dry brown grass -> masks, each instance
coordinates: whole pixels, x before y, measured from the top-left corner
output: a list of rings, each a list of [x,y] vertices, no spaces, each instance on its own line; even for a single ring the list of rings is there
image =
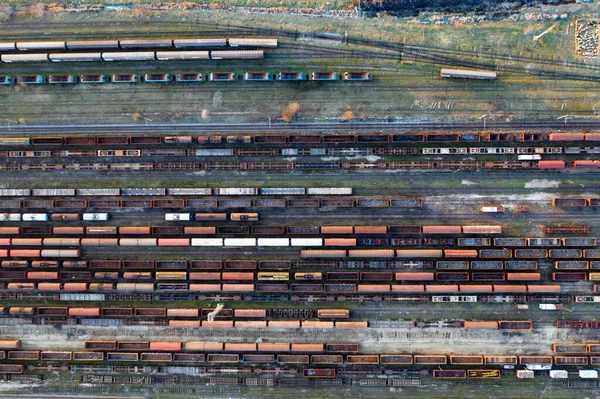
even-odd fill
[[[348,110],[344,112],[340,118],[341,121],[343,122],[347,122],[353,119],[354,118],[354,114],[352,111]]]
[[[286,123],[290,123],[295,118],[301,107],[299,103],[290,103],[282,112],[282,118]]]

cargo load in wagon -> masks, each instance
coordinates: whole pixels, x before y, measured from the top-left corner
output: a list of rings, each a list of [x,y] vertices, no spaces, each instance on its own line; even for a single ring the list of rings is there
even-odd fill
[[[486,213],[503,213],[505,209],[501,206],[484,206],[482,207],[481,208],[481,212]]]
[[[539,308],[542,310],[563,310],[564,308],[565,307],[561,304],[539,304]]]

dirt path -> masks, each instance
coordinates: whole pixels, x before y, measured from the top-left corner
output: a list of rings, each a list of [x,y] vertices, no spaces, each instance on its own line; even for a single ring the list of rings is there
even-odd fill
[[[362,353],[397,353],[448,354],[452,353],[469,354],[537,354],[552,355],[551,344],[562,342],[595,342],[599,338],[599,333],[591,331],[578,332],[550,327],[535,329],[531,331],[511,331],[478,330],[470,331],[453,328],[337,330],[285,330],[281,329],[245,330],[201,329],[184,331],[165,328],[128,327],[124,328],[63,327],[59,330],[53,327],[37,326],[30,326],[26,328],[0,329],[3,339],[17,338],[22,340],[23,349],[34,350],[84,350],[85,340],[96,339],[121,340],[157,340],[227,342],[324,342],[358,342]],[[9,335],[6,330],[13,331]]]

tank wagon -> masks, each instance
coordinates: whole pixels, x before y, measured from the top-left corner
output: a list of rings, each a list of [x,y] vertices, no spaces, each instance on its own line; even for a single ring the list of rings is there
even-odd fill
[[[16,54],[4,54],[0,55],[0,61],[4,63],[20,63],[25,62],[29,63],[44,62],[90,62],[141,61],[149,61],[156,60],[160,61],[205,60],[231,60],[264,59],[264,50],[234,50],[212,51],[184,50],[177,51],[110,51],[98,53],[38,53]]]
[[[29,51],[80,50],[129,49],[174,48],[193,48],[191,49],[204,48],[243,47],[254,48],[252,47],[274,48],[278,48],[278,39],[274,38],[256,38],[248,37],[246,38],[213,38],[169,39],[128,39],[106,40],[84,40],[62,41],[5,42],[0,43],[0,51],[5,52],[13,52],[18,51],[25,52]]]
[[[494,71],[476,70],[454,69],[448,68],[442,68],[440,71],[440,77],[455,78],[475,79],[486,80],[493,80],[497,78],[497,74]]]
[[[167,195],[174,196],[254,196],[258,195],[263,196],[287,196],[291,195],[295,196],[314,195],[352,195],[352,187],[336,187],[306,188],[302,187],[286,188],[225,187],[223,188],[153,188],[149,189],[145,188],[110,188],[106,189],[80,188],[75,189],[69,188],[53,189],[49,190],[43,189],[0,189],[0,197],[58,196],[163,196]],[[179,143],[183,143],[187,142],[188,138],[184,136],[181,136],[176,138]],[[11,139],[6,143],[12,143],[15,139]],[[0,143],[4,140],[0,138]],[[25,142],[22,138],[20,141]]]

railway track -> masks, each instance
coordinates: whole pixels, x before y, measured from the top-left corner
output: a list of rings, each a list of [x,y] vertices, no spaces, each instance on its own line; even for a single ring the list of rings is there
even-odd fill
[[[0,126],[0,133],[25,133],[33,135],[42,135],[58,134],[62,135],[91,134],[121,134],[144,133],[148,134],[171,133],[261,133],[267,130],[272,133],[309,132],[371,132],[375,133],[392,132],[399,132],[411,130],[450,130],[454,131],[469,130],[476,132],[495,130],[530,130],[537,131],[551,129],[563,131],[595,130],[600,129],[600,121],[594,120],[568,119],[531,122],[525,121],[501,122],[487,121],[485,130],[481,121],[463,122],[427,122],[423,123],[405,122],[377,122],[345,123],[341,122],[325,123],[320,122],[310,123],[299,122],[294,124],[280,123],[264,123],[210,124],[194,123],[170,124],[154,123],[147,126],[136,124],[102,124],[60,125],[26,125]]]
[[[189,120],[195,119],[201,110],[188,110],[176,112],[164,108],[158,103],[149,103],[150,107],[144,110],[145,114],[163,120],[172,119],[174,114],[178,114],[180,118],[185,118]],[[124,111],[109,111],[102,113],[102,116],[84,111],[69,111],[69,118],[94,120],[100,123],[108,119],[113,120],[130,120],[132,114]],[[512,103],[524,109],[529,108],[527,112],[532,119],[551,119],[561,114],[560,103],[555,102],[556,106],[552,108],[534,109],[537,105],[537,101],[532,99],[522,103]],[[38,120],[48,113],[37,109],[32,111],[31,104],[24,104],[20,107],[12,107],[3,115],[14,121],[19,118],[25,113],[31,118]],[[490,109],[485,104],[475,105],[471,102],[464,103],[468,107],[463,114],[469,119],[473,119]],[[231,115],[244,115],[260,124],[264,115],[261,111],[235,111],[221,113],[216,112],[211,115],[215,116],[227,114]],[[568,110],[583,118],[593,118],[596,114],[595,110],[582,108]],[[452,110],[441,108],[435,111],[435,119],[442,119],[453,115]],[[398,111],[401,116],[414,112],[413,104],[405,104]],[[86,103],[91,107],[95,104],[115,105],[113,102],[90,101]],[[360,102],[364,97],[356,96],[346,97],[346,100]],[[86,102],[71,101],[66,106],[80,106]],[[263,103],[272,105],[272,99],[256,101],[255,105]],[[188,106],[190,101],[174,101],[173,105],[178,103],[182,106]],[[279,113],[274,113],[271,119],[279,119]],[[240,100],[239,104],[244,106],[248,104]],[[371,118],[380,120],[385,117],[378,117]],[[263,129],[270,129],[267,123]],[[331,117],[330,120],[337,120],[337,117]],[[5,127],[4,131],[12,131]],[[13,132],[15,125],[11,125]],[[132,105],[128,103],[123,106]],[[487,125],[489,130],[489,121]]]
[[[374,43],[367,43],[365,45],[377,45],[389,51],[397,51],[399,54],[390,54],[380,53],[363,50],[352,50],[331,48],[306,44],[292,44],[288,47],[299,49],[296,56],[304,58],[308,57],[321,58],[333,57],[337,58],[354,57],[361,57],[387,59],[400,59],[402,54],[418,61],[454,66],[496,69],[503,71],[527,74],[557,80],[563,80],[596,81],[600,80],[596,76],[548,70],[524,68],[509,66],[496,66],[492,64],[484,64],[480,61],[458,60],[452,57],[452,50],[424,50],[420,47],[403,45],[399,46],[380,42]],[[477,98],[471,98],[468,103],[460,104],[464,111],[473,112],[486,111],[482,108],[472,107]],[[527,112],[533,115],[544,116],[551,114],[552,110],[531,109]],[[524,108],[528,105],[534,105],[527,99],[510,98],[513,104],[523,102],[519,107]],[[582,108],[568,110],[572,113],[576,112],[581,115],[593,115],[595,111]],[[272,55],[277,58],[295,57],[293,53],[289,54],[282,53]],[[123,117],[121,111],[105,114],[109,117]],[[267,103],[273,100],[272,96],[268,96],[268,99],[257,99],[258,103],[263,102]],[[159,87],[148,88],[148,92],[159,92]],[[41,115],[43,111],[30,111],[30,115]],[[162,68],[161,64],[149,68],[154,70]],[[402,92],[405,88],[394,88],[394,92]],[[48,71],[54,70],[55,66],[46,67]],[[262,93],[263,89],[257,89],[254,93]],[[62,105],[72,105],[74,102],[66,102]],[[188,101],[181,101],[182,108]],[[59,66],[56,68],[68,68],[68,66]],[[155,102],[149,101],[146,105],[151,105]],[[180,115],[188,115],[184,110]],[[563,101],[569,101],[569,99],[563,97]],[[144,105],[143,99],[138,105]],[[111,101],[110,105],[119,105]],[[391,90],[388,84],[386,89]],[[177,65],[173,63],[169,67]],[[155,112],[161,113],[160,109]],[[109,104],[108,100],[104,103]],[[14,114],[6,114],[10,116]]]
[[[400,52],[411,53],[426,55],[433,60],[438,59],[453,61],[448,57],[458,55],[488,59],[494,62],[486,64],[471,61],[473,66],[494,68],[498,59],[511,62],[520,61],[529,64],[536,64],[555,65],[570,66],[585,69],[590,69],[595,70],[600,69],[599,65],[592,65],[576,61],[572,62],[557,62],[553,60],[529,58],[494,52],[476,51],[471,51],[460,49],[451,49],[433,46],[426,46],[415,44],[395,43],[378,40],[356,38],[350,35],[347,39],[348,43]],[[235,32],[235,34],[248,34],[261,35],[282,36],[296,39],[302,36],[301,32],[288,30],[271,30],[267,29],[243,27],[237,26],[230,32]],[[325,34],[314,33],[307,37],[328,40],[333,39]]]
[[[477,50],[473,51],[432,46],[424,46],[416,44],[395,43],[378,40],[356,38],[351,35],[347,39],[347,43],[399,52],[406,51],[415,51],[440,56],[454,56],[458,55],[491,60],[493,64],[485,64],[491,66],[495,65],[496,60],[501,60],[513,62],[518,61],[533,64],[551,65],[555,66],[559,65],[591,70],[599,70],[600,66],[576,61],[560,61],[522,57],[494,51],[489,52]],[[337,41],[329,34],[312,33],[308,35],[296,30],[278,30],[214,24],[204,24],[200,26],[193,23],[180,23],[181,31],[173,29],[174,21],[161,21],[143,22],[138,24],[156,26],[160,27],[152,33],[158,36],[167,36],[176,35],[180,37],[190,37],[218,35],[232,36],[239,35],[272,36],[285,37],[296,40],[302,37],[332,41]],[[120,38],[127,34],[128,28],[119,29],[119,25],[113,25],[109,31],[102,33],[101,38]],[[76,34],[70,32],[63,37],[68,40],[72,38],[81,39],[96,39],[100,36],[96,33],[77,32]],[[14,36],[6,35],[6,41],[17,40],[39,39],[39,33],[21,33]],[[42,29],[46,32],[51,31],[53,35],[59,35],[55,28],[64,28],[64,24],[47,23],[33,26],[37,29]],[[69,27],[84,25],[88,27],[107,28],[105,23],[88,22],[83,23],[75,21],[70,23]],[[27,24],[2,24],[7,31],[26,27],[30,30],[32,26]],[[340,44],[344,42],[344,37],[339,35]],[[199,32],[191,28],[198,27],[203,29]],[[169,26],[171,29],[163,29],[162,26]]]
[[[565,213],[547,213],[539,214],[533,213],[527,215],[527,220],[534,222],[559,221],[564,220],[593,220],[595,221],[600,219],[600,214],[594,213],[579,214]],[[482,217],[481,213],[436,214],[431,214],[427,212],[423,212],[413,216],[414,219],[423,220],[475,220]],[[284,214],[270,215],[266,214],[262,220],[278,220],[301,219],[306,218],[306,213],[286,213]],[[310,216],[311,220],[340,220],[340,214],[329,214],[319,213]],[[391,219],[398,220],[404,220],[411,219],[405,213],[399,214],[389,214],[381,214],[380,218],[387,220]],[[359,220],[368,220],[373,221],[374,215],[352,213],[348,212],[348,219]],[[499,220],[506,221],[504,217]]]

